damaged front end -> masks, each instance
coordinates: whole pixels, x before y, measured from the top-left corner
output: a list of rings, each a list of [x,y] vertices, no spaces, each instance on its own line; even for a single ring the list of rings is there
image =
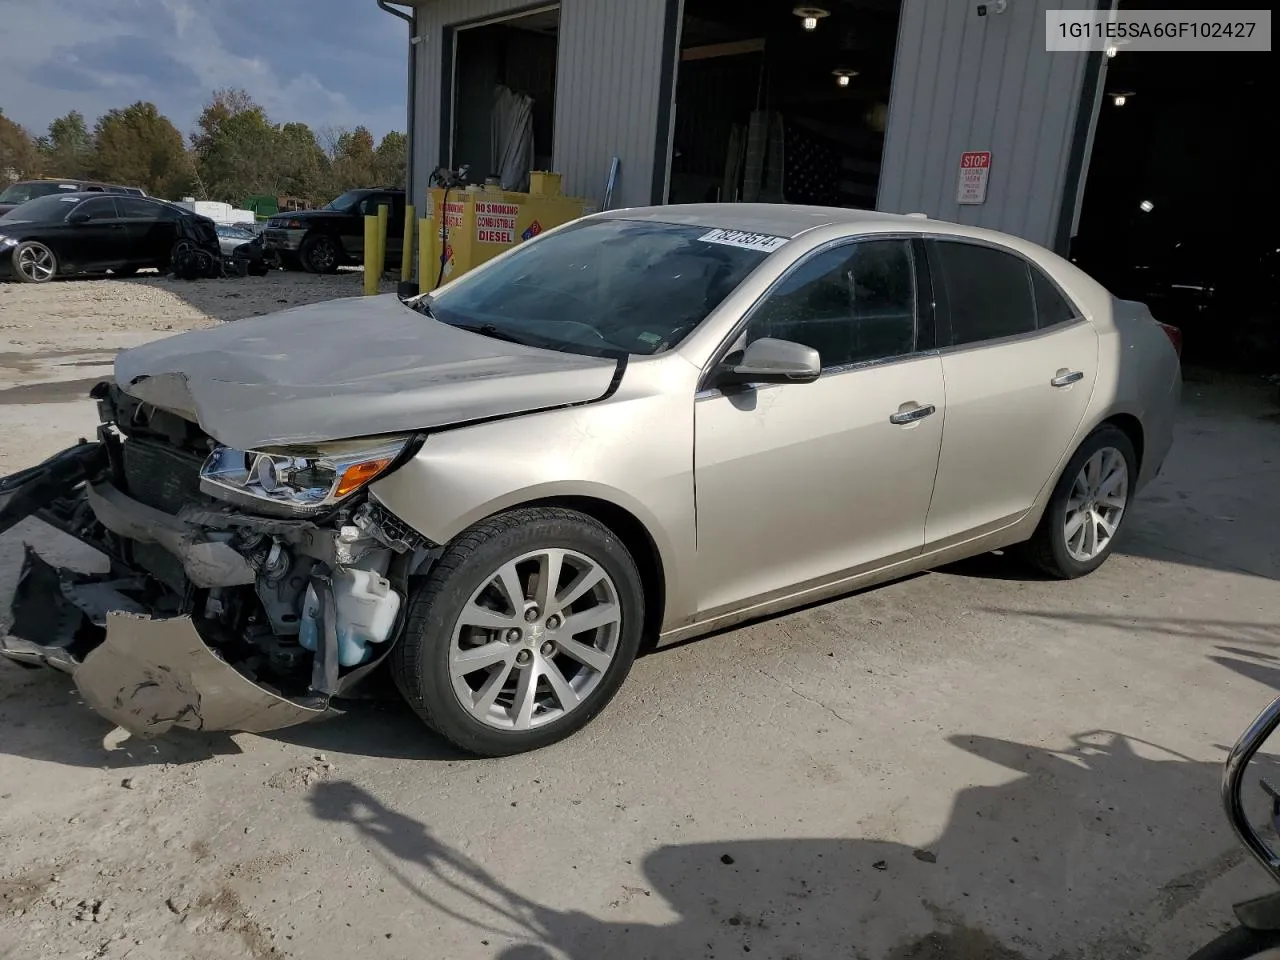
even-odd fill
[[[28,546],[13,602],[12,624],[0,639],[0,654],[26,665],[47,665],[70,673],[84,698],[97,712],[137,736],[156,736],[174,727],[259,732],[293,725],[326,714],[331,699],[348,693],[386,658],[401,629],[409,579],[429,565],[436,551],[365,495],[365,486],[412,455],[418,440],[411,436],[285,449],[239,451],[220,446],[189,419],[132,397],[112,384],[94,389],[102,420],[97,441],[80,443],[34,468],[0,479],[0,533],[32,515],[92,547],[108,559],[108,571],[92,575],[53,567]]]

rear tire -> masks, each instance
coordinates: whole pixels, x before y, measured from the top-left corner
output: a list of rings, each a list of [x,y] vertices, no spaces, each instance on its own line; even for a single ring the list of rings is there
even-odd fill
[[[405,629],[390,658],[394,681],[411,707],[431,727],[460,749],[481,756],[505,756],[542,748],[570,736],[591,721],[613,698],[629,671],[639,647],[644,617],[643,583],[630,553],[611,530],[586,515],[561,508],[524,508],[483,520],[451,542],[412,599]],[[555,578],[555,587],[548,592],[541,581]]]
[[[1104,563],[1114,549],[1115,541],[1131,512],[1133,488],[1137,475],[1137,459],[1131,442],[1125,433],[1113,425],[1104,424],[1092,432],[1083,442],[1068,463],[1057,483],[1034,535],[1022,548],[1026,559],[1046,574],[1057,579],[1074,579],[1091,573]]]
[[[1188,960],[1276,960],[1280,953],[1280,932],[1273,931],[1263,932],[1254,931],[1240,927],[1232,930],[1208,944],[1191,956]]]

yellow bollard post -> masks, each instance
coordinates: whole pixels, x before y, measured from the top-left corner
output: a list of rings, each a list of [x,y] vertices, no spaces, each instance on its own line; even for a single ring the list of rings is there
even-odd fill
[[[435,274],[432,268],[434,246],[432,240],[432,229],[434,221],[429,218],[423,218],[418,221],[418,259],[419,293],[426,293],[432,290],[434,286]]]
[[[386,272],[386,256],[389,215],[389,205],[381,204],[378,208],[379,233],[377,263],[377,273],[380,279]]]
[[[415,233],[415,211],[414,206],[410,204],[405,209],[401,257],[401,273],[400,278],[402,282],[407,282],[413,279],[413,256]]]
[[[377,295],[380,289],[379,280],[379,275],[376,269],[376,259],[379,222],[379,218],[374,215],[366,215],[364,219],[364,286],[363,291],[364,295]]]

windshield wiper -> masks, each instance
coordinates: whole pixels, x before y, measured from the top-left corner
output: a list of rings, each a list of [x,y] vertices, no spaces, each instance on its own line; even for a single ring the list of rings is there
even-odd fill
[[[463,330],[495,339],[526,346],[540,347],[544,345],[536,340],[524,337],[490,323],[448,323],[450,325]]]

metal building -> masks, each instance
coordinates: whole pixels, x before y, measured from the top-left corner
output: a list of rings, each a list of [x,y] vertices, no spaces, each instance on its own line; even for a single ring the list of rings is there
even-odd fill
[[[1073,232],[1100,94],[1101,55],[1045,52],[1045,0],[821,0],[798,6],[791,0],[450,0],[417,0],[410,15],[410,92],[411,194],[420,199],[434,168],[471,162],[473,174],[486,175],[496,136],[490,101],[496,86],[518,91],[531,114],[533,165],[563,173],[565,191],[603,205],[612,159],[619,160],[611,207],[712,198],[822,202],[908,212],[1005,230],[1064,252]]]

